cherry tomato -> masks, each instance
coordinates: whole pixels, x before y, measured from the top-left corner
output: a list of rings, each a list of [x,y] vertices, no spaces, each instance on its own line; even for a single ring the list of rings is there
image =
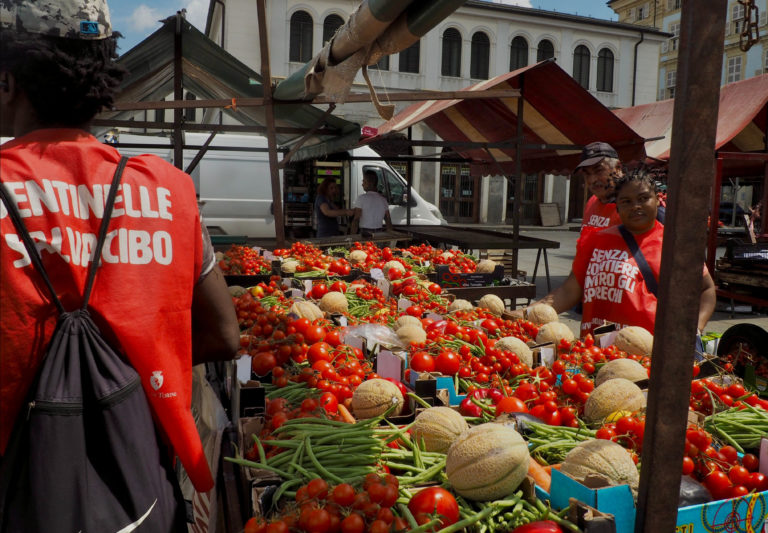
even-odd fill
[[[333,393],[329,392],[325,392],[320,396],[319,403],[328,414],[336,414],[338,411],[338,399]]]
[[[441,352],[435,360],[435,369],[442,374],[449,375],[453,375],[458,372],[461,364],[461,357],[455,352],[451,350],[448,350]]]
[[[514,396],[505,397],[498,401],[495,407],[497,417],[504,413],[515,413],[519,412],[526,413],[529,411],[524,401]]]
[[[544,521],[535,521],[518,527],[511,531],[511,533],[562,533],[563,531],[557,523],[550,520]]]
[[[422,351],[416,351],[411,357],[409,364],[410,368],[417,372],[433,372],[435,369],[435,360],[429,353]]]

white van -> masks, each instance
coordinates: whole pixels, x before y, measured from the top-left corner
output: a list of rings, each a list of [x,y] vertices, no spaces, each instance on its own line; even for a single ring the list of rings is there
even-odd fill
[[[190,173],[198,193],[206,225],[226,234],[260,238],[275,237],[271,182],[266,137],[236,134],[217,134],[203,157]],[[407,221],[407,185],[405,179],[384,161],[358,160],[354,157],[380,157],[370,147],[362,147],[351,151],[342,158],[289,164],[280,174],[287,232],[291,230],[291,226],[307,228],[313,221],[314,192],[321,179],[328,175],[336,175],[342,184],[344,206],[351,207],[358,196],[363,193],[362,178],[366,170],[372,169],[379,177],[379,190],[388,200],[393,225],[405,225]],[[173,154],[168,137],[120,133],[116,140],[121,153],[128,156],[151,153],[172,162]],[[426,201],[412,188],[410,204],[411,208],[411,223],[415,225],[438,225],[446,223],[436,206]],[[197,147],[202,146],[209,137],[207,133],[185,133],[185,145]],[[184,152],[184,171],[188,167],[199,150],[187,148]],[[123,145],[157,145],[157,148],[123,146]],[[213,147],[228,147],[232,150],[217,150]],[[263,151],[247,151],[259,148]]]

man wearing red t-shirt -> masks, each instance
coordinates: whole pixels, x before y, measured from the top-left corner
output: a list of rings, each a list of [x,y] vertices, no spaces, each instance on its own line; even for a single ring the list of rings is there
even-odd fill
[[[577,242],[577,250],[588,234],[602,230],[620,224],[620,219],[617,213],[614,195],[615,179],[621,176],[621,163],[615,150],[610,144],[602,142],[594,142],[587,145],[582,152],[582,160],[577,167],[575,172],[580,172],[584,177],[586,187],[592,195],[587,202],[583,216],[580,236]]]
[[[572,274],[565,283],[539,301],[552,305],[558,313],[565,311],[582,301],[583,307],[581,336],[591,333],[594,328],[606,322],[612,322],[624,326],[640,326],[653,333],[655,320],[657,299],[650,287],[651,283],[657,284],[660,270],[663,232],[664,226],[656,220],[658,204],[654,181],[648,174],[638,171],[616,181],[617,210],[622,224],[602,231],[589,233],[574,259]],[[697,328],[702,331],[714,310],[716,299],[714,282],[704,266]],[[651,272],[643,272],[620,229],[626,230],[636,242]],[[649,282],[645,275],[655,278]]]
[[[106,0],[7,0],[0,10],[0,135],[16,137],[0,147],[0,179],[36,244],[51,282],[66,310],[80,308],[87,271],[103,214],[105,199],[121,154],[100,142],[87,131],[89,121],[103,108],[110,108],[123,71],[115,64],[117,36],[112,34]],[[115,349],[125,354],[139,375],[161,436],[180,459],[196,488],[205,493],[213,487],[213,481],[191,411],[192,363],[233,359],[239,346],[239,327],[228,290],[214,259],[211,243],[201,224],[193,183],[189,176],[154,155],[130,158],[123,174],[88,307],[94,321]],[[0,211],[0,452],[4,452],[13,426],[57,322],[58,313],[3,204]]]

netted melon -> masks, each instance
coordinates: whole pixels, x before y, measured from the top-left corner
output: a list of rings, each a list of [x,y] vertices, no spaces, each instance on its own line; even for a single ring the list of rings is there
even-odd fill
[[[557,321],[558,319],[558,313],[553,307],[547,304],[534,304],[526,309],[526,318],[530,321],[538,325],[541,325]]]
[[[420,344],[425,342],[427,337],[425,331],[419,326],[406,324],[395,331],[399,338],[406,346],[412,343]]]
[[[355,390],[352,397],[351,406],[355,418],[360,419],[367,419],[376,417],[384,413],[393,406],[396,406],[389,416],[398,416],[402,411],[404,403],[404,399],[398,387],[393,383],[384,379],[376,378],[362,382]]]
[[[406,325],[410,325],[422,328],[422,323],[420,319],[416,317],[409,315],[402,315],[395,320],[393,329],[396,331],[400,328]]]
[[[620,378],[624,378],[633,382],[640,381],[648,378],[647,369],[635,360],[629,359],[621,358],[608,362],[600,368],[595,379],[595,385],[598,386],[611,379]]]
[[[449,313],[462,310],[471,310],[475,308],[472,303],[467,300],[463,299],[456,299],[451,303],[447,309]]]
[[[362,250],[354,250],[349,253],[348,258],[349,262],[353,264],[357,264],[366,262],[367,257],[367,253]]]
[[[384,264],[382,269],[385,274],[388,274],[391,269],[394,269],[400,272],[405,272],[406,268],[399,261],[391,260]]]
[[[323,312],[318,306],[311,302],[307,301],[295,301],[290,308],[290,313],[297,315],[300,318],[306,318],[312,321],[325,317],[324,316]]]
[[[285,259],[281,264],[281,271],[285,273],[295,273],[299,264],[298,260],[292,259]]]
[[[495,271],[497,264],[495,261],[488,259],[483,259],[477,263],[476,268],[476,273],[492,273]]]
[[[536,344],[557,343],[562,339],[566,339],[568,342],[575,340],[575,335],[566,324],[559,322],[551,322],[541,326],[539,329],[535,340]]]
[[[322,296],[318,305],[321,310],[327,313],[338,314],[348,311],[348,303],[347,299],[343,293],[332,291]]]
[[[493,347],[499,350],[509,351],[515,353],[519,358],[521,363],[528,365],[529,367],[533,365],[533,360],[532,351],[525,342],[518,338],[513,336],[500,338]]]
[[[584,408],[584,420],[589,423],[599,423],[616,411],[623,411],[634,412],[646,407],[646,399],[641,389],[633,382],[623,378],[615,378],[604,382],[595,388],[589,396]]]
[[[613,344],[618,348],[630,354],[649,356],[652,354],[653,344],[653,335],[647,330],[638,326],[629,326],[618,331],[614,339]]]
[[[502,312],[505,310],[505,306],[503,300],[495,294],[486,294],[477,302],[477,306],[479,307],[488,309],[490,312],[497,316],[501,316]]]
[[[609,440],[595,439],[580,443],[567,454],[560,467],[561,472],[578,481],[583,483],[587,477],[598,476],[604,479],[611,485],[627,484],[636,492],[639,482],[639,475],[638,470],[629,452],[620,445]]]
[[[470,427],[462,415],[449,407],[438,406],[429,408],[419,413],[411,427],[411,434],[416,442],[423,441],[426,451],[445,453],[454,441],[465,431]]]

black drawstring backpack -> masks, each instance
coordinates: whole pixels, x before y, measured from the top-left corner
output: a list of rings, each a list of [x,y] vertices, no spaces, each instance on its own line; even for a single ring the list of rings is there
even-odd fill
[[[42,277],[60,314],[56,328],[18,418],[0,467],[0,532],[31,533],[43,532],[90,533],[168,532],[187,531],[180,492],[166,452],[162,448],[139,376],[130,363],[107,343],[88,312],[87,307],[121,176],[128,159],[124,157],[119,163],[110,187],[96,247],[89,269],[81,308],[73,311],[64,309],[45,271],[36,248],[4,186],[0,183],[0,195],[35,267]]]

